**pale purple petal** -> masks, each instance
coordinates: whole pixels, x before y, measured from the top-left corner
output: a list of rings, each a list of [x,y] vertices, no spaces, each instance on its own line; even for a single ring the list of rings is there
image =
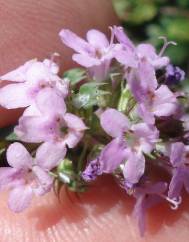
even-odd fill
[[[75,50],[76,52],[81,53],[89,53],[91,51],[91,47],[89,43],[88,43],[84,40],[71,31],[67,29],[62,29],[59,35],[63,43],[69,47]]]
[[[27,96],[28,88],[24,83],[20,83],[18,84],[10,84],[0,89],[0,105],[6,108],[11,109],[23,107],[26,107],[30,105],[32,101],[30,96],[28,94]]]
[[[7,154],[7,160],[10,166],[15,167],[13,168],[23,169],[27,169],[31,167],[33,160],[33,159],[29,153],[24,146],[20,143],[16,143],[18,142],[12,144],[8,147]]]
[[[50,88],[45,88],[44,90],[40,91],[41,92],[37,95],[36,102],[37,108],[42,112],[40,113],[48,115],[55,114],[59,114],[64,115],[66,111],[66,106],[63,98],[56,93],[54,89]]]
[[[124,31],[122,27],[118,26],[114,26],[112,29],[112,30],[116,37],[119,42],[132,50],[135,50],[135,47],[131,40],[130,40]]]
[[[129,156],[127,158],[126,164],[125,164],[123,172],[126,182],[127,183],[132,186],[134,184],[138,183],[139,180],[144,173],[145,167],[145,159],[142,153],[140,153],[130,152]]]
[[[143,120],[145,122],[150,125],[153,125],[155,123],[155,119],[153,113],[149,111],[144,103],[142,103],[138,105],[137,108],[137,113]]]
[[[59,65],[52,60],[54,57],[56,57],[54,58],[61,56],[57,53],[52,54],[52,58],[51,56],[52,59],[44,59],[43,64],[49,69],[51,73],[56,74],[54,75],[58,74],[58,73],[60,69]]]
[[[33,188],[33,191],[35,194],[40,196],[43,195],[51,190],[53,185],[53,177],[48,174],[48,172],[44,171],[41,167],[37,166],[33,166],[32,170],[36,177],[38,185],[36,188]]]
[[[42,62],[37,61],[27,70],[26,75],[26,79],[28,83],[28,85],[33,85],[37,84],[41,81],[44,82],[49,81],[49,77],[50,69]]]
[[[90,44],[96,48],[98,49],[105,48],[109,46],[109,42],[106,36],[106,35],[99,31],[94,29],[92,29],[88,31],[86,37],[89,43]]]
[[[9,186],[9,184],[15,181],[15,178],[16,180],[18,176],[17,176],[19,172],[18,169],[17,169],[10,167],[1,167],[0,170],[0,190],[4,188],[5,187]]]
[[[137,219],[139,228],[140,230],[141,236],[143,236],[145,231],[146,219],[146,213],[148,209],[156,205],[162,201],[161,195],[166,191],[167,185],[165,182],[159,182],[152,185],[149,185],[145,187],[140,187],[140,186],[136,188],[134,196],[138,199],[137,200],[134,209],[133,214],[136,219]]]
[[[43,168],[47,170],[50,170],[58,165],[61,160],[64,159],[64,158],[66,154],[66,147],[58,143],[49,142],[45,142],[37,149],[35,163],[36,161],[36,164]]]
[[[156,54],[156,51],[154,47],[150,44],[139,44],[136,49],[137,49],[137,51],[139,58],[145,58],[152,64],[155,69],[160,69],[168,65],[169,63],[169,58],[167,57],[161,57]]]
[[[59,90],[63,98],[66,98],[68,96],[69,92],[69,88],[70,80],[67,78],[63,78],[56,82],[56,89]]]
[[[159,138],[159,131],[153,126],[152,125],[150,126],[145,123],[137,123],[139,124],[132,125],[132,126],[131,130],[135,133],[134,134],[138,140],[139,144],[140,142],[140,147],[141,151],[145,152],[146,153],[150,153],[153,148],[154,148],[154,144],[156,143],[158,138]]]
[[[168,103],[160,104],[156,106],[154,105],[153,113],[158,117],[165,116],[169,116],[173,114],[174,114],[177,109],[177,103],[170,103],[172,102]]]
[[[32,199],[33,193],[32,189],[31,187],[27,185],[28,186],[19,186],[15,188],[10,192],[8,201],[8,205],[11,210],[15,212],[20,212],[27,208],[30,204]]]
[[[114,56],[117,60],[119,62],[125,66],[126,67],[128,67],[137,68],[138,64],[138,61],[136,57],[135,52],[134,52],[129,49],[123,49],[121,50],[115,51]]]
[[[177,143],[173,143],[171,146],[170,162],[172,163],[174,167],[176,167],[182,164],[183,163],[184,163],[185,146],[184,144],[180,142],[175,142]]]
[[[69,129],[67,134],[66,134],[64,139],[62,143],[62,144],[66,145],[70,148],[74,148],[79,142],[82,138],[84,134],[83,132],[77,131],[76,131]]]
[[[175,95],[166,85],[162,85],[156,90],[155,94],[156,93],[157,100],[156,101],[158,105],[158,103],[161,104],[163,102],[176,102],[176,100],[177,100]]]
[[[16,134],[22,141],[29,142],[39,143],[47,140],[50,139],[54,138],[54,137],[57,132],[57,127],[56,122],[55,122],[51,120],[47,117],[28,117],[24,116],[19,119],[19,125],[15,127],[14,131]]]
[[[120,138],[114,138],[110,143],[105,146],[100,155],[99,159],[100,165],[102,172],[106,173],[110,173],[114,171],[126,158],[125,149],[126,151],[126,145],[124,141]]]
[[[94,57],[92,57],[86,54],[74,54],[72,57],[73,60],[82,66],[85,66],[83,67],[89,68],[93,66],[97,66],[101,64],[101,60]]]
[[[105,131],[108,134],[113,137],[118,137],[120,136],[129,129],[129,121],[125,115],[115,109],[112,109],[110,108],[108,109],[100,115],[100,122],[102,127]]]
[[[86,129],[87,129],[87,128],[82,120],[82,119],[75,115],[70,113],[66,113],[64,116],[64,119],[66,123],[67,127],[68,127],[73,130],[78,131],[82,131]]]
[[[161,69],[166,66],[170,63],[170,59],[169,58],[165,56],[166,57],[160,57],[156,59],[151,62],[153,66],[157,69]]]
[[[17,82],[25,82],[26,80],[26,73],[29,68],[36,62],[36,59],[32,59],[32,60],[27,61],[25,64],[10,72],[0,77],[1,81],[2,80]]]
[[[157,81],[154,68],[146,59],[142,59],[140,62],[138,70],[139,72],[139,76],[141,84],[142,89],[146,91],[154,91],[157,87]]]
[[[139,57],[142,58],[144,57],[148,59],[149,60],[153,60],[157,58],[156,50],[155,49],[153,45],[149,44],[139,44],[136,48],[136,50],[138,54]]]
[[[168,116],[172,114],[175,112],[178,106],[176,97],[175,97],[174,93],[172,93],[166,85],[161,85],[155,92],[155,97],[153,105],[153,113],[157,116]]]
[[[128,71],[126,71],[125,76],[128,82],[129,87],[131,91],[131,92],[137,101],[140,102],[145,100],[146,89],[144,90],[143,90],[141,82],[139,70],[135,68],[133,68]]]
[[[130,88],[132,93],[138,102],[145,102],[146,98],[146,94],[147,96],[149,92],[153,93],[157,87],[157,81],[154,68],[153,67],[150,63],[146,62],[148,61],[144,59],[139,62],[139,64],[138,69],[131,69],[129,72],[125,74]]]
[[[33,104],[25,109],[22,115],[23,116],[29,117],[29,116],[33,117],[34,116],[40,116],[41,114],[40,110],[38,109],[34,103]]]
[[[178,198],[181,194],[182,189],[184,184],[185,174],[185,169],[183,168],[175,168],[173,172],[173,174],[170,184],[169,183],[168,197],[172,199],[174,198]],[[187,180],[188,178],[189,172],[187,175]]]
[[[145,231],[146,225],[146,215],[145,198],[145,194],[144,196],[140,196],[137,200],[134,207],[133,213],[133,217],[137,220],[138,224],[138,227],[140,231],[141,236],[143,236]]]

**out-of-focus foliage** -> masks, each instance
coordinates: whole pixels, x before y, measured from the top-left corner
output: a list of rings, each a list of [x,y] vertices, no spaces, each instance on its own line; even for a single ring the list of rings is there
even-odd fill
[[[113,0],[116,11],[128,33],[130,35],[137,41],[149,41],[155,45],[160,48],[161,42],[158,38],[160,36],[166,36],[168,40],[172,40],[176,41],[178,45],[175,47],[169,47],[166,53],[171,57],[173,63],[177,65],[182,65],[185,69],[188,65],[189,59],[189,0]]]

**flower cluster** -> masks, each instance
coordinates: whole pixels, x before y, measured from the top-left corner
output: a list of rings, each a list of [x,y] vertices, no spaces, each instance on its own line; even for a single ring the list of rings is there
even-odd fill
[[[125,33],[121,27],[113,26],[111,30],[111,37],[110,42],[105,35],[99,31],[93,29],[87,32],[86,41],[69,30],[63,29],[59,34],[63,43],[75,51],[71,58],[83,68],[76,68],[66,71],[63,78],[58,75],[59,67],[55,60],[57,54],[53,54],[51,59],[46,59],[42,62],[35,60],[30,60],[17,69],[1,76],[1,81],[9,81],[9,84],[0,89],[0,105],[8,109],[25,108],[14,130],[16,141],[11,143],[6,152],[8,167],[0,168],[0,188],[5,189],[7,187],[11,190],[9,198],[9,207],[17,213],[28,207],[34,193],[40,196],[50,191],[53,186],[66,185],[71,191],[83,191],[86,186],[105,173],[113,176],[124,190],[137,199],[133,213],[137,219],[141,234],[145,231],[145,213],[147,209],[162,201],[167,201],[173,209],[177,209],[181,201],[183,188],[189,193],[189,172],[188,119],[187,94],[182,91],[182,82],[185,78],[184,71],[172,65],[169,58],[163,54],[165,50],[170,44],[176,45],[173,41],[168,42],[163,36],[164,44],[158,55],[152,44],[140,44],[135,46]],[[163,169],[168,176],[163,180],[158,175],[154,176],[152,167],[156,167],[157,171]]]

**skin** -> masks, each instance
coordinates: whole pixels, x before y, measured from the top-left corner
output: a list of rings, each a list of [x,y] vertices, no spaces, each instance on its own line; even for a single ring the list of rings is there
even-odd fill
[[[108,242],[151,242],[164,241],[176,242],[178,241],[187,242],[189,237],[189,198],[183,198],[184,202],[177,212],[172,212],[166,203],[149,212],[146,235],[141,239],[136,225],[132,219],[131,212],[134,204],[134,200],[125,194],[110,177],[104,177],[98,179],[87,193],[80,195],[79,199],[73,194],[67,195],[66,190],[62,189],[60,199],[60,203],[53,192],[52,192],[40,198],[34,198],[29,209],[20,214],[14,214],[7,207],[7,193],[1,193],[0,206],[0,242],[7,242],[20,242],[91,242],[95,241]],[[62,0],[46,0],[33,2],[28,0],[19,1],[11,0],[4,1],[0,0],[0,4],[2,11],[0,13],[1,24],[0,33],[1,40],[0,45],[0,54],[1,58],[0,71],[0,75],[15,68],[27,60],[35,57],[42,58],[48,57],[52,52],[57,51],[62,55],[63,68],[65,69],[71,66],[71,51],[64,47],[61,43],[57,35],[60,29],[64,27],[69,28],[82,35],[90,28],[97,28],[106,32],[107,26],[118,23],[111,6],[110,0],[72,0],[66,1]],[[7,111],[0,109],[0,128],[14,122],[21,111]]]

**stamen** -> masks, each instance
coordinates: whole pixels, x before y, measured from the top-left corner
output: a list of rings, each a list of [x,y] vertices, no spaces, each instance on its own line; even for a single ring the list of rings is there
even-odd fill
[[[160,51],[159,55],[157,56],[161,57],[164,53],[166,49],[170,44],[175,45],[177,45],[177,43],[173,41],[167,41],[167,38],[164,36],[160,36],[159,39],[163,39],[164,43],[162,49]]]
[[[56,52],[52,54],[50,59],[52,64],[52,62],[56,62],[57,58],[61,57],[60,56],[60,54]]]
[[[110,48],[113,44],[115,35],[113,29],[114,28],[110,26],[109,28],[111,32],[110,43]]]
[[[49,68],[51,68],[53,63],[55,63],[59,65],[60,59],[60,54],[56,52],[51,55]]]
[[[172,199],[166,196],[162,195],[161,196],[161,197],[168,201],[170,204],[171,209],[176,210],[177,210],[179,206],[182,202],[182,197],[180,196],[177,198],[172,198]]]

